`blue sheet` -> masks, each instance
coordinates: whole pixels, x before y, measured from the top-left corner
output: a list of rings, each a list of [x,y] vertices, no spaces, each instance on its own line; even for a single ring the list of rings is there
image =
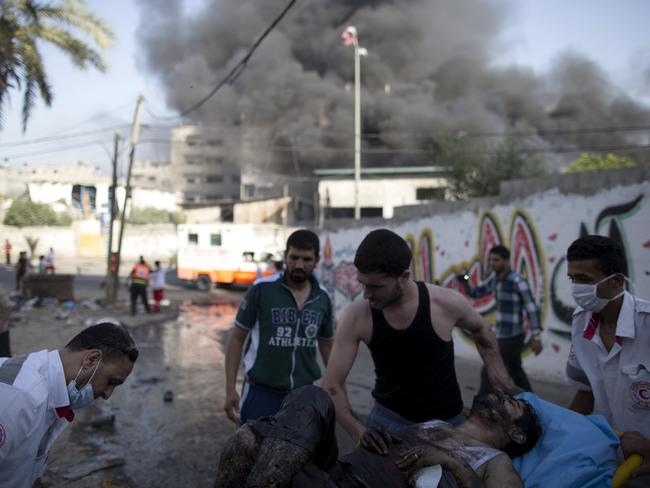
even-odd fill
[[[531,393],[526,392],[516,396],[529,402],[538,414],[543,430],[542,438],[533,450],[521,457],[514,459],[513,463],[524,482],[526,488],[609,488],[616,467],[618,438],[605,419],[599,415],[584,416],[543,400]]]

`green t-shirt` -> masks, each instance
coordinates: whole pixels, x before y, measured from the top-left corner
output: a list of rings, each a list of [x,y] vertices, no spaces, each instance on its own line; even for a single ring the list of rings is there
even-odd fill
[[[253,383],[270,388],[287,391],[304,385],[311,384],[321,376],[320,368],[317,362],[316,353],[319,340],[333,340],[332,306],[328,293],[322,288],[314,277],[310,277],[312,291],[300,310],[291,291],[285,283],[283,275],[267,280],[261,279],[250,289],[242,300],[235,321],[235,325],[251,333],[243,360],[243,367],[246,379]]]

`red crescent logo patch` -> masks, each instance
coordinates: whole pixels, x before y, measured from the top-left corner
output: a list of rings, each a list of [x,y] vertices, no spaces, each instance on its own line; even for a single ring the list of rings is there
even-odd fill
[[[650,409],[650,382],[644,381],[638,381],[631,384],[630,390],[633,402],[637,407],[645,408]]]

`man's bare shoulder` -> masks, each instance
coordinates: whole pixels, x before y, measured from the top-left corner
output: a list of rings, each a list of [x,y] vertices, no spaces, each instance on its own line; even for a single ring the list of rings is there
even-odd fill
[[[523,482],[515,469],[511,459],[505,452],[496,456],[480,467],[477,473],[483,480],[487,488],[519,488],[524,486]]]
[[[470,306],[466,298],[459,292],[453,289],[431,284],[427,284],[427,286],[429,293],[431,304],[450,312],[457,312],[456,313],[465,311]]]
[[[353,335],[366,337],[368,331],[371,331],[372,327],[372,316],[368,302],[363,297],[359,297],[347,305],[343,311],[340,319],[338,322],[337,329],[344,327],[348,332],[353,333]]]

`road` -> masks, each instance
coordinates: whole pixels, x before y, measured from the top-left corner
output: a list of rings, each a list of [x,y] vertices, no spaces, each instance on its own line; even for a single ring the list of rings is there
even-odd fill
[[[172,279],[167,294],[173,305],[160,314],[130,316],[125,292],[120,303],[108,309],[90,310],[78,305],[71,320],[53,320],[57,307],[35,309],[20,314],[21,318],[10,331],[14,356],[38,349],[59,347],[83,328],[86,318],[107,315],[116,316],[130,328],[141,352],[133,374],[108,401],[98,401],[80,414],[51,452],[48,472],[44,479],[45,486],[63,486],[75,488],[212,486],[220,450],[227,438],[235,429],[222,412],[225,388],[224,361],[225,346],[242,290],[216,289],[206,293],[183,287]],[[363,418],[372,407],[371,389],[374,378],[373,365],[367,348],[362,346],[347,384],[353,409]],[[66,481],[61,477],[62,470],[98,453],[108,453],[125,458],[122,466],[97,472],[75,481]],[[102,267],[98,263],[90,269],[81,268],[75,279],[76,294],[81,300],[104,296],[100,286],[104,278],[93,270]],[[477,389],[480,365],[478,361],[457,360],[457,373],[465,405],[469,405]],[[533,380],[534,389],[543,398],[567,406],[572,392],[564,385],[540,383]],[[104,428],[91,428],[88,423],[99,414],[115,414],[114,424]],[[9,291],[13,286],[13,271],[0,266],[0,290]],[[353,447],[348,436],[339,430],[339,442],[342,453]],[[164,402],[165,392],[172,392],[174,401]]]

